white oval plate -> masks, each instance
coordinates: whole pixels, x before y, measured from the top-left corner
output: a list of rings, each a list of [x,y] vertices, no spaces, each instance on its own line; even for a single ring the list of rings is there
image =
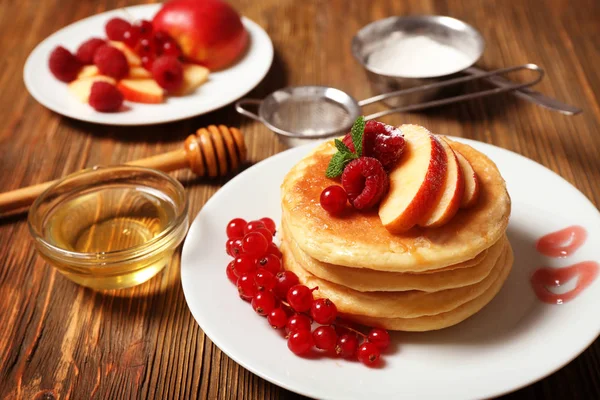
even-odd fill
[[[124,102],[128,109],[117,113],[104,113],[98,112],[88,105],[80,102],[68,92],[67,84],[57,80],[51,73],[48,67],[48,59],[51,52],[56,46],[61,45],[74,52],[81,43],[91,37],[105,37],[104,26],[110,18],[117,16],[127,19],[151,19],[160,8],[160,4],[152,4],[114,10],[92,16],[72,24],[54,33],[38,45],[29,56],[24,68],[24,79],[27,89],[34,98],[43,105],[60,114],[83,121],[111,125],[145,125],[171,122],[203,114],[220,108],[242,97],[260,83],[270,68],[273,58],[273,45],[267,33],[258,25],[245,17],[243,22],[250,35],[250,45],[242,59],[232,66],[221,71],[210,73],[208,81],[191,94],[179,97],[167,97],[162,104],[147,104]]]
[[[280,218],[280,185],[286,172],[310,150],[311,145],[288,150],[253,166],[230,181],[209,200],[193,222],[183,248],[181,267],[182,287],[191,312],[202,329],[221,350],[244,367],[263,378],[292,391],[320,399],[413,398],[473,399],[495,397],[530,384],[554,372],[576,357],[594,341],[600,332],[598,305],[600,301],[600,280],[595,281],[575,299],[562,305],[548,305],[537,300],[529,282],[530,274],[539,266],[561,267],[585,260],[600,261],[600,255],[596,246],[600,239],[600,213],[584,195],[555,173],[520,155],[491,145],[456,138],[480,150],[496,162],[507,182],[514,205],[507,233],[515,253],[514,267],[504,287],[494,300],[479,313],[459,325],[439,331],[426,333],[393,333],[393,350],[384,356],[385,363],[381,368],[371,369],[359,363],[323,357],[299,358],[287,349],[286,341],[237,296],[236,288],[226,279],[225,268],[229,260],[224,249],[226,239],[225,228],[228,221],[237,216],[248,220],[268,216],[278,222]],[[584,226],[588,233],[587,241],[575,254],[565,259],[551,259],[539,255],[534,248],[536,240],[545,234],[576,224]]]

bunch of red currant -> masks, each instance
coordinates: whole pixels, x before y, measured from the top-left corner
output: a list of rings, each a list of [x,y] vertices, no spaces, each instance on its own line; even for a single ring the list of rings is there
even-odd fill
[[[338,355],[350,359],[357,359],[367,366],[375,366],[380,358],[381,351],[389,347],[390,337],[386,330],[374,328],[366,335],[359,331],[339,322],[337,309],[334,303],[326,298],[313,298],[313,292],[319,288],[310,288],[299,283],[299,279],[293,272],[282,270],[282,254],[273,240],[276,230],[275,223],[269,218],[247,222],[240,218],[235,218],[228,223],[226,230],[227,235],[226,252],[234,258],[226,268],[227,277],[237,288],[241,298],[250,302],[256,313],[267,318],[268,323],[275,329],[285,329],[289,350],[298,355],[306,354],[315,347],[332,355]],[[312,330],[312,321],[320,325]]]
[[[111,40],[123,42],[140,56],[143,67],[151,71],[154,60],[161,56],[171,56],[176,58],[182,55],[181,51],[175,40],[165,33],[159,31],[155,33],[151,22],[146,20],[141,20],[137,21],[132,24],[125,20],[120,18],[113,18],[107,22],[105,29],[107,36]]]

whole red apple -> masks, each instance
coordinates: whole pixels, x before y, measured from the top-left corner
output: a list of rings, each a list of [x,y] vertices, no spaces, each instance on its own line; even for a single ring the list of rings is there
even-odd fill
[[[212,70],[222,69],[230,65],[239,58],[248,45],[248,35],[239,15],[229,4],[220,0],[173,0],[164,4],[153,20],[154,31],[164,31],[177,41],[183,53],[189,60],[203,65]]]

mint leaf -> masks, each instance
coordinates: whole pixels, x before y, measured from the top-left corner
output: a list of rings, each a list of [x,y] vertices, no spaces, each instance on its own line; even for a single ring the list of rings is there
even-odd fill
[[[354,123],[351,130],[351,135],[355,151],[353,153],[348,146],[339,139],[334,139],[334,143],[337,151],[332,157],[329,163],[325,174],[327,178],[334,178],[338,177],[342,174],[346,164],[352,160],[359,158],[362,154],[362,144],[365,126],[365,120],[363,116],[360,116]]]
[[[346,164],[352,160],[358,158],[356,154],[349,152],[338,152],[333,155],[328,166],[325,174],[327,178],[334,178],[338,177],[342,174]]]
[[[356,154],[360,157],[362,154],[362,149],[363,137],[365,126],[365,121],[364,116],[359,116],[354,123],[351,129],[351,135],[355,150]]]
[[[350,149],[341,141],[338,139],[334,139],[334,142],[337,149],[340,153],[351,153]]]

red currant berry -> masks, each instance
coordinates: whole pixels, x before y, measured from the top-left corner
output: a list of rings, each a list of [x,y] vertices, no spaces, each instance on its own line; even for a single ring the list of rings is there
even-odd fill
[[[351,358],[355,356],[358,346],[358,340],[355,334],[351,333],[342,334],[338,339],[335,350],[337,354],[345,358]]]
[[[368,366],[372,366],[376,364],[380,357],[380,351],[378,347],[374,344],[369,342],[364,342],[358,349],[357,353],[357,357],[359,361]]]
[[[265,228],[265,227],[264,223],[260,221],[255,220],[253,221],[248,222],[244,230],[244,233],[247,234],[259,228]]]
[[[303,330],[310,332],[311,330],[311,323],[310,319],[306,316],[302,314],[294,314],[287,320],[286,327],[286,332],[290,333],[291,332]]]
[[[144,20],[138,20],[140,21],[136,21],[133,25],[138,30],[140,38],[145,38],[147,39],[152,38],[153,29],[152,24],[150,21]]]
[[[310,309],[313,320],[318,323],[324,325],[328,325],[334,322],[337,316],[337,309],[334,303],[327,299],[321,299],[314,300],[312,303],[311,309]]]
[[[275,329],[281,329],[285,327],[288,321],[287,313],[281,308],[276,308],[270,312],[267,318],[268,323]]]
[[[334,351],[337,343],[337,335],[334,328],[331,326],[320,326],[313,331],[313,336],[314,342],[316,347],[322,350],[330,351]]]
[[[231,261],[228,265],[226,269],[227,278],[235,285],[237,285],[238,277],[235,273],[235,269],[234,271],[233,266],[234,261]]]
[[[265,238],[269,244],[271,244],[273,239],[273,236],[270,231],[266,228],[257,228],[252,232],[257,232],[262,234]]]
[[[181,51],[179,47],[175,41],[171,39],[164,41],[162,45],[159,49],[160,49],[161,55],[165,55],[177,57],[181,56]]]
[[[242,240],[240,239],[230,239],[233,241],[229,249],[229,254],[233,257],[238,257],[243,254],[244,254],[244,252],[242,248]]]
[[[244,234],[244,229],[247,223],[244,219],[238,218],[233,218],[228,224],[226,228],[226,233],[228,238],[231,239],[243,238]]]
[[[134,49],[138,43],[140,38],[138,30],[134,27],[131,27],[123,33],[123,41],[126,45],[132,49]]]
[[[154,55],[145,55],[140,57],[142,66],[147,70],[149,71],[151,70],[155,59]]]
[[[368,341],[372,343],[376,346],[381,350],[385,350],[389,346],[390,342],[390,335],[386,330],[378,328],[372,328],[368,335]]]
[[[270,272],[275,275],[279,273],[281,269],[281,260],[272,254],[268,254],[261,258],[257,262],[257,267],[262,268]]]
[[[256,271],[255,278],[255,283],[259,290],[263,290],[270,291],[275,287],[276,281],[275,275],[269,271],[261,268]]]
[[[262,257],[266,253],[269,244],[262,234],[258,232],[251,232],[246,234],[242,240],[242,248],[246,254],[251,255],[255,257]]]
[[[299,284],[299,279],[293,272],[289,271],[282,271],[277,273],[276,277],[277,281],[274,289],[274,293],[277,297],[281,299],[285,299],[290,288],[295,285]]]
[[[162,31],[158,31],[153,33],[153,38],[157,49],[158,48],[162,48],[163,43],[169,40],[171,40],[170,36],[166,33]]]
[[[251,304],[256,313],[262,316],[266,316],[270,314],[274,310],[276,306],[276,301],[274,295],[269,291],[259,291],[252,300]]]
[[[233,268],[237,275],[240,276],[245,273],[252,272],[256,271],[256,263],[255,259],[251,256],[246,254],[239,255],[234,261]]]
[[[278,247],[273,243],[271,243],[267,251],[267,254],[272,254],[276,256],[276,257],[280,259],[282,258],[282,254]]]
[[[304,285],[299,284],[293,286],[288,290],[287,297],[287,301],[290,306],[297,312],[305,312],[310,311],[313,300],[313,295],[312,290]]]
[[[291,333],[288,339],[288,347],[294,354],[299,355],[305,354],[314,346],[312,334],[309,330],[301,330],[299,331],[295,331]]]
[[[254,273],[250,272],[251,273],[244,273],[238,278],[237,283],[238,292],[241,298],[245,300],[250,300],[256,295],[258,291],[255,284],[254,279]]]
[[[228,239],[226,243],[226,252],[228,255],[233,256],[232,251],[232,247],[234,244],[235,240],[233,239]]]
[[[323,190],[320,196],[320,203],[323,209],[329,213],[333,215],[339,215],[345,210],[348,197],[345,190],[341,186],[333,185],[328,187]]]
[[[140,57],[145,56],[150,56],[155,57],[155,48],[154,44],[150,39],[142,37],[139,41],[135,49],[135,51]]]
[[[274,221],[271,218],[265,217],[258,220],[261,222],[265,225],[266,229],[267,229],[272,233],[270,234],[275,235],[276,231],[276,225]]]

